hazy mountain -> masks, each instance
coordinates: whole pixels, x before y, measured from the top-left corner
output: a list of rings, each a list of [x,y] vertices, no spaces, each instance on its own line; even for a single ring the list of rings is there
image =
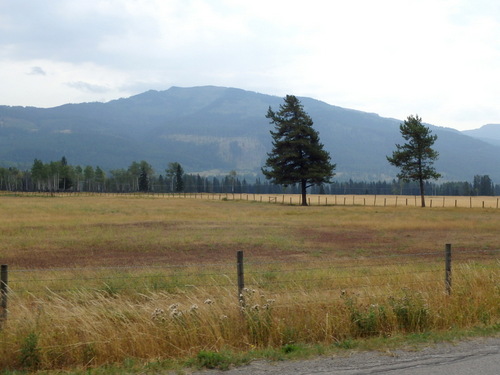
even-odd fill
[[[497,146],[500,146],[500,124],[487,124],[478,129],[462,131],[462,133],[475,138],[479,139]]]
[[[214,172],[226,173],[234,168],[239,174],[259,172],[271,146],[270,125],[265,117],[269,106],[277,110],[283,98],[236,89],[209,86],[205,87],[183,88],[173,87],[165,91],[150,91],[134,96],[105,103],[69,104],[49,109],[0,106],[0,160],[2,164],[30,168],[34,159],[38,158],[45,162],[59,160],[64,154],[71,165],[98,165],[104,169],[127,168],[132,161],[147,160],[160,175],[170,161],[178,161],[188,173]],[[312,118],[321,140],[337,165],[337,179],[372,180],[392,178],[398,173],[385,159],[395,148],[395,143],[403,143],[399,130],[400,120],[384,118],[374,114],[337,107],[309,98],[300,98],[305,110]],[[451,129],[432,127],[433,132],[439,136],[435,146],[441,155],[436,167],[446,180],[471,180],[475,174],[489,174],[494,181],[500,182],[500,148]]]

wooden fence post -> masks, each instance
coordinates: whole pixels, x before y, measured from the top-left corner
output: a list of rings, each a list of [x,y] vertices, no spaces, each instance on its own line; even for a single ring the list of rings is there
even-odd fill
[[[445,287],[447,295],[450,295],[451,293],[452,280],[451,279],[451,244],[446,244],[445,249]]]
[[[0,270],[0,323],[7,319],[7,309],[8,287],[8,266],[6,265],[1,265]]]
[[[244,277],[243,256],[243,251],[237,251],[237,267],[238,289],[238,299],[241,307],[244,307],[245,303],[243,291],[244,291]]]

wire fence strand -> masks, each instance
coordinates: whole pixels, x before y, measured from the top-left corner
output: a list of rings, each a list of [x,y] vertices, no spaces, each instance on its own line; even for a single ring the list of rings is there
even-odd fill
[[[313,259],[305,261],[279,260],[269,262],[250,258],[245,264],[246,287],[264,289],[270,292],[277,291],[285,291],[291,294],[305,290],[320,292],[330,292],[334,290],[349,288],[374,288],[401,284],[410,285],[415,284],[444,283],[444,252],[424,251],[410,254],[390,254],[348,259]],[[9,289],[11,293],[20,294],[24,293],[43,294],[50,292],[65,293],[86,290],[86,291],[117,293],[126,291],[130,292],[161,291],[175,292],[200,288],[235,288],[238,284],[235,263],[226,263],[172,264],[144,266],[135,265],[114,267],[88,267],[37,269],[10,269],[9,274]],[[458,269],[462,265],[472,265],[476,267],[489,267],[496,277],[500,268],[500,249],[486,249],[469,251],[461,249],[453,252],[454,269]]]

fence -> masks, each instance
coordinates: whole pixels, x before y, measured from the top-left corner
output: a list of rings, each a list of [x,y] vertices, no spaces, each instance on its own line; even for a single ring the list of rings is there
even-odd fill
[[[404,287],[413,289],[432,288],[447,294],[452,294],[454,283],[461,281],[454,271],[452,280],[452,245],[447,244],[444,251],[428,252],[330,260],[325,259],[297,261],[289,260],[263,261],[251,260],[244,262],[242,250],[237,252],[236,264],[206,264],[111,267],[88,269],[8,269],[7,265],[1,265],[1,320],[7,319],[8,294],[39,296],[49,293],[65,294],[83,290],[104,292],[109,294],[126,293],[143,293],[151,290],[179,294],[195,293],[202,289],[207,295],[220,293],[221,289],[234,295],[240,303],[245,303],[245,293],[255,289],[265,292],[269,299],[285,295],[311,295],[310,303],[316,303],[323,298],[340,298],[345,291],[355,292],[361,296],[383,295]],[[453,252],[453,270],[463,266],[469,270],[475,268],[487,273],[487,277],[500,280],[499,250],[488,250],[472,251],[460,250]]]
[[[301,205],[301,194],[260,194],[238,193],[123,193],[70,192],[20,192],[12,193],[6,192],[2,195],[19,196],[39,196],[62,197],[127,197],[174,198],[234,201],[234,200],[287,205]],[[421,205],[420,196],[396,195],[317,195],[309,194],[307,197],[309,205],[322,206],[356,206],[391,207],[417,207]],[[425,196],[427,208],[487,208],[500,209],[500,198],[495,196],[433,196]]]

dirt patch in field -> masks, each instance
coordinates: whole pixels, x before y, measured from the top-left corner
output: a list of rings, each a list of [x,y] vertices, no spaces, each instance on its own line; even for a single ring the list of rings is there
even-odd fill
[[[95,267],[157,265],[213,264],[228,264],[236,262],[236,254],[238,250],[242,250],[247,258],[262,260],[278,260],[295,258],[303,255],[256,245],[235,246],[229,245],[220,245],[216,247],[212,245],[200,245],[194,246],[187,245],[174,248],[150,247],[143,250],[134,250],[111,246],[104,248],[95,248],[82,251],[67,249],[44,251],[36,250],[36,255],[32,253],[17,254],[13,256],[2,257],[2,261],[14,268],[21,268],[38,269],[68,267]]]
[[[24,227],[24,233],[12,235],[32,237],[37,240],[18,247],[10,247],[0,255],[0,262],[15,268],[38,268],[163,265],[208,264],[230,264],[236,262],[236,251],[243,250],[246,260],[260,262],[286,260],[303,261],[321,258],[341,259],[366,258],[382,255],[412,255],[427,258],[429,253],[435,253],[437,258],[443,255],[445,243],[452,243],[455,259],[468,252],[467,257],[491,257],[491,251],[480,251],[498,248],[498,231],[475,233],[458,229],[446,230],[430,228],[421,224],[421,228],[403,229],[384,228],[380,229],[364,226],[337,226],[333,225],[303,226],[287,222],[262,225],[258,223],[235,223],[225,219],[225,221],[149,221],[102,223],[54,228],[50,226],[38,227]]]
[[[312,245],[327,245],[336,247],[349,249],[355,247],[363,246],[374,243],[376,238],[376,232],[371,230],[364,230],[360,231],[350,230],[345,230],[341,231],[339,230],[323,229],[307,228],[298,232],[298,236]]]

